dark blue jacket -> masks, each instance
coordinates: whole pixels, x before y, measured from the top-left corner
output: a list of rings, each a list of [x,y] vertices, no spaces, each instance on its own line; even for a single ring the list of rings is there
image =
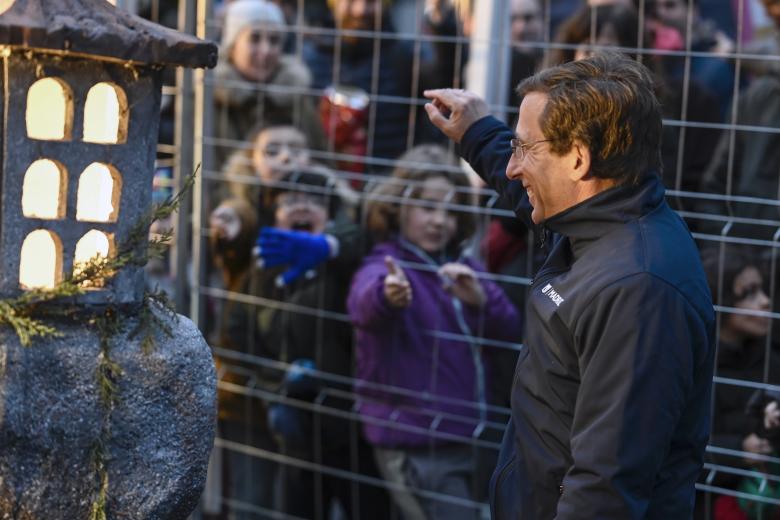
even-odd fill
[[[665,202],[663,185],[655,174],[648,174],[637,184],[611,188],[546,220],[543,233],[551,252],[534,279],[527,306],[525,346],[519,356],[511,397],[512,417],[503,441],[499,462],[491,482],[491,507],[495,520],[604,519],[686,519],[692,517],[695,481],[701,469],[710,427],[710,407],[714,352],[714,314],[709,291],[696,247],[686,226]],[[461,140],[462,154],[493,188],[504,195],[519,216],[530,220],[528,199],[520,183],[506,179],[512,131],[490,116],[475,123]]]

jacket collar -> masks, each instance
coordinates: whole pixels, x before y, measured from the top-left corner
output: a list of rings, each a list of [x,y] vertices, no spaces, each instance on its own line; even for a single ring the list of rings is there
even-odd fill
[[[635,220],[651,212],[665,202],[665,189],[657,173],[648,171],[637,184],[621,185],[606,190],[550,218],[543,224],[545,228],[569,238],[575,256],[588,245],[630,221]]]

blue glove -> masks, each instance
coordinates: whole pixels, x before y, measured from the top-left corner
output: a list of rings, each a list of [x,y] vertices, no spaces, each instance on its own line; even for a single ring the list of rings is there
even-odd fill
[[[274,403],[268,407],[267,416],[268,424],[271,431],[283,439],[288,443],[293,444],[302,445],[309,436],[307,431],[308,429],[304,414],[300,409],[280,403]]]
[[[271,227],[264,227],[261,232],[256,242],[258,253],[263,263],[263,267],[273,267],[286,264],[291,267],[276,280],[282,285],[288,285],[327,259],[330,255],[330,246],[324,234],[315,234],[298,231],[286,231]]]

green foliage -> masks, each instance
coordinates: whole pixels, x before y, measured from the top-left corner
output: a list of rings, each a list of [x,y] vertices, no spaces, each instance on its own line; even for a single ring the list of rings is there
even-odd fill
[[[30,346],[34,337],[56,337],[61,335],[55,328],[44,323],[45,318],[76,314],[76,307],[41,305],[50,302],[64,303],[68,299],[84,294],[88,288],[102,288],[110,277],[126,266],[142,267],[152,258],[160,258],[169,246],[173,231],[167,231],[149,240],[149,228],[154,221],[168,218],[179,209],[184,198],[194,184],[197,170],[185,180],[182,190],[162,203],[155,205],[134,224],[126,239],[117,249],[117,254],[107,258],[98,255],[74,266],[74,272],[52,289],[34,289],[26,291],[16,298],[0,300],[0,326],[5,325],[12,327],[23,346]],[[154,346],[154,338],[149,329],[154,325],[170,335],[170,329],[154,315],[151,305],[157,304],[163,309],[173,310],[166,298],[159,291],[145,296],[139,314],[140,323],[136,331],[143,331],[142,344],[144,351],[148,353]]]
[[[108,408],[117,404],[118,402],[117,382],[122,374],[122,368],[110,358],[111,339],[120,332],[121,326],[116,311],[109,307],[101,314],[96,317],[93,321],[99,333],[101,351],[99,355],[96,376],[101,399],[104,405]]]
[[[138,321],[137,325],[129,335],[130,338],[141,337],[141,345],[142,351],[146,354],[150,354],[156,346],[155,334],[155,330],[159,330],[169,337],[173,337],[173,331],[166,320],[161,319],[160,314],[167,317],[171,321],[177,320],[178,316],[172,303],[165,292],[158,289],[158,290],[145,292],[142,306],[138,314]]]
[[[105,447],[101,439],[98,439],[93,447],[92,454],[92,463],[98,487],[95,498],[92,504],[89,520],[107,520],[106,507],[108,495],[108,488],[109,482],[108,477],[108,473],[105,462],[106,458]]]

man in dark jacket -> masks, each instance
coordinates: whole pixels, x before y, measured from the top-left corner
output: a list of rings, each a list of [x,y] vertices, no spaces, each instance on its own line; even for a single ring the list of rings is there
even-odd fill
[[[515,133],[488,115],[487,105],[471,93],[455,90],[427,91],[433,102],[425,105],[432,122],[460,145],[462,155],[489,184],[507,199],[518,215],[540,226],[542,244],[550,249],[547,260],[534,279],[527,305],[525,348],[520,352],[511,397],[512,413],[491,485],[491,506],[494,519],[690,519],[694,501],[694,483],[699,474],[710,427],[710,407],[714,346],[714,318],[711,299],[696,247],[683,221],[668,207],[658,175],[661,114],[650,75],[641,64],[616,54],[603,54],[546,70],[522,82],[519,121]]]

